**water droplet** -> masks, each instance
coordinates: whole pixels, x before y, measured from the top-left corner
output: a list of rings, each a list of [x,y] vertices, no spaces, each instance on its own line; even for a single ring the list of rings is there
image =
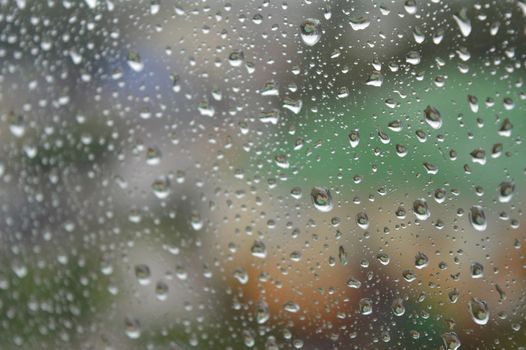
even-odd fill
[[[437,203],[442,203],[445,201],[447,192],[446,191],[446,190],[442,188],[439,188],[435,190],[434,194],[434,198]]]
[[[155,180],[152,184],[152,188],[153,192],[157,198],[162,199],[164,199],[168,197],[170,193],[170,183],[168,179],[168,178],[163,176]]]
[[[277,166],[283,169],[287,169],[291,166],[290,165],[288,161],[284,155],[277,155],[275,158],[275,162]]]
[[[228,59],[229,64],[233,67],[238,67],[243,63],[244,59],[244,52],[241,50],[234,50],[229,54]]]
[[[278,110],[273,110],[271,111],[261,112],[259,116],[258,117],[259,121],[265,124],[271,124],[276,125],[280,119],[280,115]]]
[[[499,294],[499,301],[501,302],[505,301],[507,297],[506,294],[502,288],[497,284],[496,283],[495,287],[497,291]]]
[[[484,300],[476,298],[472,298],[469,303],[469,310],[472,318],[475,323],[479,325],[485,325],[489,322],[490,314],[489,309],[487,304]]]
[[[473,262],[470,267],[471,273],[471,277],[475,279],[482,278],[484,273],[484,266],[477,262]]]
[[[293,188],[292,188],[290,193],[292,197],[296,199],[300,199],[302,196],[302,189],[299,187],[295,187]]]
[[[340,246],[340,247],[338,250],[338,257],[340,260],[340,264],[342,264],[344,266],[348,264],[349,262],[348,258],[347,257],[347,253],[343,247],[344,246]]]
[[[470,108],[473,113],[477,113],[479,109],[479,106],[477,97],[472,95],[468,95],[468,101]]]
[[[395,214],[398,219],[405,219],[406,215],[406,210],[404,209],[406,208],[400,207],[396,210]]]
[[[313,18],[309,18],[304,21],[300,26],[300,31],[301,37],[304,43],[309,46],[314,46],[320,40],[321,36],[321,25],[319,20]]]
[[[328,189],[321,187],[317,186],[312,189],[311,193],[311,197],[313,201],[315,208],[322,212],[328,212],[332,210],[333,206],[332,197]]]
[[[484,231],[487,227],[487,223],[486,219],[485,214],[481,206],[473,206],[470,210],[469,215],[468,213],[469,220],[475,230],[480,231]]]
[[[160,1],[158,0],[152,0],[150,3],[150,14],[153,15],[157,14],[160,10]]]
[[[403,299],[401,298],[395,298],[391,306],[391,309],[394,315],[399,316],[401,316],[405,314],[405,307],[403,303]]]
[[[384,266],[389,264],[390,260],[389,256],[385,253],[381,253],[377,254],[377,260]]]
[[[263,301],[259,301],[257,305],[256,314],[256,320],[258,324],[264,324],[270,318],[270,314],[268,305]]]
[[[413,206],[413,211],[416,217],[420,220],[425,220],[429,218],[430,216],[430,212],[427,203],[425,199],[418,199],[414,201]]]
[[[140,54],[136,51],[130,50],[128,53],[128,59],[127,57],[128,65],[136,72],[138,72],[142,71],[144,67],[144,63],[142,62]]]
[[[148,266],[144,264],[140,264],[135,266],[135,275],[140,285],[146,285],[150,283],[151,272]]]
[[[396,154],[400,157],[405,157],[407,154],[407,150],[405,146],[400,144],[396,144],[395,147]]]
[[[361,298],[359,302],[359,310],[362,315],[368,315],[372,314],[373,310],[373,303],[371,299],[369,298]]]
[[[302,100],[300,99],[296,100],[286,97],[283,101],[283,108],[285,108],[291,111],[295,114],[297,114],[301,111],[302,105]]]
[[[163,281],[159,281],[156,285],[155,291],[156,297],[158,300],[163,301],[167,299],[169,288],[167,284]]]
[[[453,15],[453,17],[457,24],[461,32],[461,33],[464,37],[468,37],[470,34],[472,29],[470,20],[467,16],[467,10],[463,7],[458,14]]]
[[[442,339],[444,344],[445,350],[456,350],[460,348],[461,347],[461,343],[456,333],[452,332],[447,332],[442,335]]]
[[[482,149],[474,149],[470,154],[472,158],[472,162],[477,163],[482,165],[486,164],[486,158],[485,151]]]
[[[435,108],[429,105],[428,105],[426,109],[424,111],[426,123],[434,129],[439,129],[442,125],[442,119],[439,111]]]
[[[512,133],[513,126],[508,118],[505,118],[500,127],[498,131],[499,136],[510,137]]]
[[[498,190],[498,196],[499,202],[503,203],[507,203],[510,202],[513,196],[515,189],[515,185],[511,182],[505,181],[500,184]]]
[[[356,31],[363,30],[367,28],[370,24],[370,20],[368,18],[361,16],[357,16],[359,17],[352,17],[349,21],[350,24],[352,29]]]
[[[419,44],[423,43],[425,40],[425,36],[421,28],[417,26],[416,25],[413,29],[413,36],[415,40],[416,43]]]
[[[425,169],[427,174],[429,174],[434,175],[438,173],[438,167],[428,162],[424,162],[423,165]]]
[[[459,297],[459,291],[455,288],[448,293],[448,297],[451,303],[456,303],[458,301]]]
[[[234,272],[234,277],[239,283],[244,284],[248,283],[249,279],[248,273],[242,268],[237,268]]]
[[[381,87],[383,83],[384,79],[384,77],[381,73],[380,71],[373,71],[369,76],[366,82],[366,85],[377,87]]]
[[[263,96],[277,96],[279,95],[279,91],[276,83],[272,81],[268,81],[270,82],[266,82],[262,89],[260,90],[260,94]]]
[[[291,313],[296,313],[300,311],[300,306],[297,304],[291,301],[289,301],[285,303],[283,307],[284,310]]]
[[[263,241],[259,240],[255,240],[251,248],[251,252],[253,256],[259,258],[263,259],[266,258],[267,254],[266,246],[265,245]]]
[[[129,339],[137,339],[140,337],[141,333],[141,326],[139,320],[133,318],[127,317],[125,320],[125,332]]]
[[[147,149],[146,158],[146,163],[149,165],[157,165],[160,163],[161,157],[161,153],[159,149],[158,148],[150,147]]]
[[[406,62],[412,65],[418,65],[421,61],[421,54],[416,51],[411,51],[407,53],[406,58]]]
[[[429,259],[427,255],[419,251],[415,257],[415,267],[418,269],[422,269],[428,266],[429,262]]]
[[[416,276],[414,272],[410,270],[406,270],[402,272],[403,279],[404,278],[407,282],[411,282],[415,280],[416,278]]]
[[[369,222],[367,214],[365,212],[361,212],[356,215],[356,222],[359,227],[365,230],[369,227]]]
[[[20,138],[25,135],[26,128],[23,116],[20,115],[16,116],[14,112],[10,111],[8,115],[9,123],[9,129],[12,135],[18,138]]]
[[[204,222],[201,216],[198,212],[192,212],[191,216],[190,217],[190,223],[192,227],[195,231],[197,231],[201,230],[204,225]]]
[[[404,4],[404,8],[408,14],[412,15],[416,14],[418,8],[416,2],[416,0],[406,0]]]
[[[347,285],[349,288],[358,289],[361,287],[361,282],[355,278],[351,278],[347,281]]]
[[[360,137],[359,132],[358,130],[354,130],[349,133],[348,136],[349,141],[352,148],[356,148],[358,145],[360,141]]]

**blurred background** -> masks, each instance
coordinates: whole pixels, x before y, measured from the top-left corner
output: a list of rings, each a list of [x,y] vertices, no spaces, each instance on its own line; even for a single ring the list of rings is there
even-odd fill
[[[526,349],[526,239],[523,213],[525,185],[526,80],[526,3],[516,0],[242,1],[0,0],[0,349],[430,349]]]

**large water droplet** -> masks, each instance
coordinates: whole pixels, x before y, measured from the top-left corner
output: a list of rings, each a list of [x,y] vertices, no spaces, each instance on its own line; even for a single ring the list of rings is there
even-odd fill
[[[270,317],[269,308],[267,304],[263,301],[261,301],[257,304],[256,315],[256,320],[258,324],[264,324]]]
[[[332,210],[333,206],[332,197],[330,192],[328,189],[321,187],[317,186],[312,189],[311,193],[311,197],[313,201],[315,208],[322,212],[328,212]]]
[[[394,315],[399,316],[401,316],[405,314],[405,307],[403,303],[403,299],[401,298],[395,298],[391,306],[392,311]]]
[[[144,64],[139,53],[135,51],[130,50],[128,53],[128,59],[127,57],[128,64],[135,72],[139,72],[143,70],[144,66]]]
[[[368,18],[361,16],[357,17],[354,17],[349,20],[349,22],[351,26],[352,29],[356,31],[365,29],[370,25],[370,21]]]
[[[420,220],[425,220],[429,218],[430,216],[430,212],[427,203],[425,199],[418,199],[414,201],[413,206],[413,211],[416,217]]]
[[[361,212],[356,215],[356,222],[359,227],[365,230],[369,227],[369,222],[367,214],[365,212]]]
[[[144,264],[140,264],[135,266],[135,275],[140,285],[146,285],[150,283],[150,279],[151,275],[150,268],[146,265]]]
[[[476,298],[472,298],[469,303],[469,310],[472,318],[475,323],[479,325],[485,325],[489,322],[490,314],[489,309],[487,303],[483,300]]]
[[[442,339],[444,344],[445,350],[456,350],[460,348],[461,347],[461,343],[456,333],[452,332],[447,332],[442,335]]]
[[[499,202],[503,203],[507,203],[510,202],[513,196],[515,189],[515,185],[511,182],[505,181],[500,184],[498,190],[498,196]]]
[[[291,301],[289,301],[285,303],[283,307],[284,310],[291,313],[296,313],[300,311],[300,306],[297,304]]]
[[[464,37],[468,37],[470,34],[472,29],[470,20],[467,16],[467,10],[463,7],[458,14],[453,15],[453,17],[457,24],[461,32]]]
[[[255,257],[261,258],[262,259],[266,258],[267,254],[266,246],[265,245],[263,241],[259,240],[255,240],[251,248],[251,254]]]
[[[359,310],[362,315],[368,315],[372,314],[373,310],[373,303],[371,299],[369,298],[361,298],[359,302]]]
[[[424,110],[425,118],[426,122],[434,129],[439,129],[442,125],[442,119],[439,111],[435,108],[429,105],[428,105],[426,109]]]
[[[470,210],[469,215],[468,213],[469,220],[475,230],[480,231],[484,231],[487,227],[487,223],[486,219],[485,214],[481,206],[473,206]]]
[[[483,265],[477,262],[473,262],[470,267],[471,275],[474,279],[482,278],[484,273],[484,269]]]
[[[353,130],[348,134],[348,138],[351,146],[353,148],[357,147],[360,141],[360,137],[359,132],[358,130]]]
[[[418,269],[422,269],[429,265],[429,259],[427,255],[419,251],[415,257],[415,267]]]
[[[300,31],[301,37],[304,43],[309,46],[314,46],[320,40],[321,36],[321,26],[319,20],[313,18],[309,18],[304,21],[300,26]]]

